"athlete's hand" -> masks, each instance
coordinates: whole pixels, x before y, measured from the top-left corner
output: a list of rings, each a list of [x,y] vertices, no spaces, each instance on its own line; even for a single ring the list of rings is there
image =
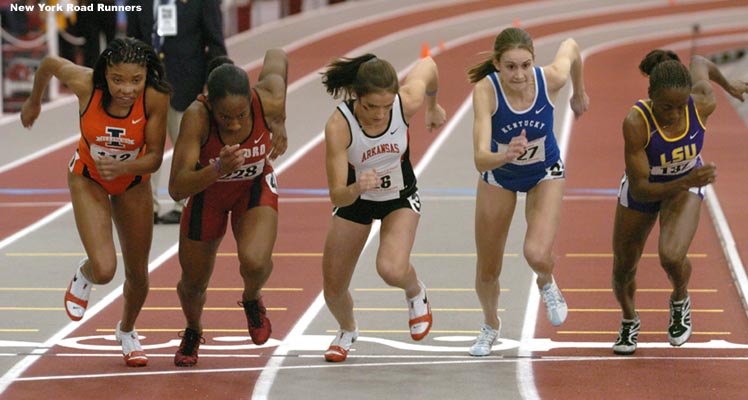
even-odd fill
[[[379,187],[379,180],[376,173],[375,168],[370,171],[365,171],[361,173],[358,177],[356,181],[356,186],[360,194],[364,193],[369,190]]]
[[[700,187],[705,186],[712,183],[716,180],[716,164],[713,163],[709,163],[695,168],[685,177],[687,179],[687,183],[689,187]]]
[[[589,98],[585,92],[581,93],[574,93],[570,100],[570,105],[573,112],[574,112],[575,118],[578,118],[585,112],[589,109]]]
[[[526,136],[526,131],[527,130],[523,129],[518,137],[517,135],[511,139],[507,147],[506,156],[509,161],[510,162],[515,160],[527,151],[528,142]]]
[[[269,121],[269,127],[272,133],[271,142],[271,150],[269,156],[269,160],[274,160],[279,156],[285,153],[287,149],[287,134],[284,121]]]
[[[243,165],[245,161],[244,150],[239,148],[239,143],[234,145],[226,145],[221,149],[219,154],[220,166],[220,175],[224,175],[233,172]]]
[[[96,168],[99,174],[104,180],[109,181],[113,180],[117,177],[126,173],[125,168],[124,162],[118,161],[111,157],[98,155],[94,157],[94,161],[96,165]]]
[[[744,101],[743,95],[748,92],[748,82],[737,80],[729,80],[729,87],[727,90],[730,95],[735,98],[742,102]]]
[[[27,99],[22,106],[20,116],[22,124],[25,128],[30,129],[35,121],[39,115],[41,110],[41,105],[37,103],[33,102],[29,99]]]
[[[427,131],[430,132],[441,127],[445,123],[446,119],[446,113],[444,109],[438,104],[433,107],[429,107],[426,109],[425,120]]]

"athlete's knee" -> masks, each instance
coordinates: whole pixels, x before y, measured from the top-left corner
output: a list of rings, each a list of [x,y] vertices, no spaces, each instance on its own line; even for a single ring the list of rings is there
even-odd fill
[[[95,257],[89,258],[90,274],[88,277],[91,282],[98,285],[107,284],[114,278],[116,270],[116,258],[108,259],[101,259]]]
[[[525,243],[524,249],[524,257],[533,270],[540,270],[544,271],[552,268],[553,262],[551,249],[529,243]]]
[[[377,260],[377,271],[381,278],[390,286],[401,286],[401,282],[405,280],[408,272],[409,264],[406,263],[404,268],[402,263],[399,263],[393,259],[382,258],[382,259]]]
[[[183,297],[190,298],[197,298],[202,296],[206,293],[208,286],[208,280],[193,280],[187,279],[183,276],[180,280],[177,285],[177,290],[179,294]]]
[[[333,303],[337,302],[348,294],[348,287],[340,282],[339,280],[325,279],[323,282],[323,291],[324,297],[327,303]]]
[[[265,254],[262,252],[239,251],[239,261],[243,271],[250,273],[258,272],[263,271],[271,264],[271,257],[269,253]]]
[[[664,248],[660,248],[659,254],[660,262],[663,268],[667,271],[671,271],[676,273],[682,269],[686,261],[686,251],[680,251],[676,249],[663,247]]]

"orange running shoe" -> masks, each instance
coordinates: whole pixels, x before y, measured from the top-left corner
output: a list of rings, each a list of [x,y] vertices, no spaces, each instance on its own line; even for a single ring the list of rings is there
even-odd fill
[[[432,314],[429,302],[428,301],[425,285],[419,280],[418,283],[421,288],[421,292],[414,297],[407,300],[409,312],[409,323],[410,333],[413,340],[418,341],[422,340],[430,331],[432,324]]]
[[[270,321],[266,315],[266,311],[261,297],[256,300],[240,301],[237,303],[244,308],[248,324],[248,329],[252,342],[257,345],[261,345],[267,342],[270,337],[272,330]]]
[[[358,339],[358,329],[354,330],[353,332],[340,329],[324,355],[326,361],[331,362],[341,362],[345,361],[353,343]]]
[[[82,319],[87,308],[88,302],[93,284],[83,276],[81,269],[88,259],[84,258],[80,262],[75,274],[70,283],[64,297],[64,303],[66,312],[69,318],[74,321],[79,321]]]
[[[135,329],[129,332],[122,332],[120,329],[121,320],[117,325],[115,333],[116,340],[122,345],[123,356],[127,366],[132,367],[143,367],[147,365],[148,359],[140,344],[138,335]]]

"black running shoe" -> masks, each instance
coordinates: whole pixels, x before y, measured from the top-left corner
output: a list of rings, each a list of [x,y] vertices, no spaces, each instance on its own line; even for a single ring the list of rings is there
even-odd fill
[[[683,301],[674,302],[671,298],[670,303],[670,322],[668,330],[668,337],[669,343],[673,346],[680,346],[686,342],[690,338],[692,331],[690,304],[690,296],[687,296]]]
[[[621,326],[617,340],[613,346],[613,350],[615,354],[624,355],[628,355],[632,354],[636,351],[639,331],[640,331],[640,320],[638,316],[632,320],[622,320]]]

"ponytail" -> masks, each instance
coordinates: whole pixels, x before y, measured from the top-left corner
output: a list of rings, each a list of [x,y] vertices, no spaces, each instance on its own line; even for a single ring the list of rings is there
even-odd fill
[[[388,62],[378,58],[373,54],[368,53],[354,58],[340,58],[330,63],[326,71],[322,73],[323,77],[322,82],[327,92],[335,98],[359,98],[373,92],[385,91],[397,94],[399,87],[398,78],[393,66]]]

